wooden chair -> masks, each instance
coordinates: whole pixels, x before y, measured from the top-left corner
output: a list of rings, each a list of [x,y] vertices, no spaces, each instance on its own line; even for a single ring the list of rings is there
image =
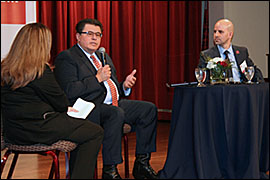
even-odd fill
[[[49,179],[52,179],[54,174],[55,174],[55,179],[60,179],[59,168],[59,153],[61,152],[65,152],[66,164],[66,177],[68,180],[69,176],[69,162],[68,155],[67,153],[73,150],[77,147],[77,144],[69,141],[61,140],[60,140],[55,143],[51,145],[38,144],[30,145],[19,145],[7,143],[4,141],[2,135],[1,138],[1,151],[3,147],[8,149],[7,150],[1,160],[1,177],[6,162],[10,154],[14,154],[13,160],[8,173],[7,179],[11,179],[14,170],[19,154],[31,154],[50,155],[53,159],[53,160],[49,176]],[[3,146],[2,145],[3,142]]]
[[[131,126],[127,124],[124,124],[123,128],[123,132],[124,146],[124,153],[125,169],[125,178],[128,179],[129,177],[129,160],[128,145],[128,135],[127,135],[130,131],[131,133]]]

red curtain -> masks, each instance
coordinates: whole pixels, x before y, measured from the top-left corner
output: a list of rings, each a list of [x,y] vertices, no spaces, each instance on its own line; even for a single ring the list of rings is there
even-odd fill
[[[156,104],[160,112],[159,119],[170,119],[170,110],[172,109],[173,93],[173,89],[166,87],[166,83],[175,83],[195,81],[194,70],[198,63],[201,41],[201,1],[38,1],[39,13],[39,21],[49,27],[53,32],[52,62],[56,55],[63,50],[71,47],[76,43],[75,34],[75,27],[78,21],[85,18],[97,18],[104,25],[104,31],[101,46],[105,47],[107,52],[112,58],[116,67],[119,81],[123,81],[128,74],[135,68],[137,69],[137,82],[129,99],[134,99],[150,101]]]
[[[204,15],[203,20],[204,18],[203,22],[202,27],[203,25],[203,30],[202,45],[202,50],[205,50],[209,48],[209,44],[208,46],[209,42],[209,10],[208,10],[209,8],[208,1],[204,1],[205,4],[203,5],[205,6],[204,9]]]

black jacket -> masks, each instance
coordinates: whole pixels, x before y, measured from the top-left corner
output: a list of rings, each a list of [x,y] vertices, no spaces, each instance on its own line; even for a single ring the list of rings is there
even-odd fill
[[[50,144],[66,137],[78,127],[83,121],[68,116],[67,113],[69,102],[64,92],[56,81],[53,73],[47,65],[43,75],[41,78],[37,78],[25,86],[12,91],[9,86],[5,86],[1,87],[1,106],[3,121],[3,130],[5,138],[12,143],[21,144],[32,144],[39,143]],[[48,112],[54,112],[45,117],[44,114]]]

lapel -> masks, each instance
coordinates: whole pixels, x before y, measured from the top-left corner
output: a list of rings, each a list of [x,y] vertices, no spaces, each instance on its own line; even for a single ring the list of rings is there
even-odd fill
[[[240,48],[239,48],[236,46],[232,45],[233,50],[236,62],[237,62],[237,66],[239,70],[240,74],[240,79],[246,78],[245,77],[245,76],[242,72],[240,67],[240,63],[241,65],[245,59],[244,58],[242,55],[243,53]]]
[[[217,46],[214,46],[213,49],[213,57],[211,58],[220,57],[221,57]]]
[[[243,59],[242,57],[241,59],[241,54],[239,49],[235,46],[232,46],[235,58],[236,61],[238,66],[242,63]]]
[[[79,56],[78,60],[82,61],[89,70],[94,74],[96,73],[96,69],[95,68],[88,58],[85,54],[80,48],[77,44],[74,46],[75,53]]]
[[[240,64],[242,64],[245,59],[244,58],[243,56],[242,58],[242,54],[240,50],[237,46],[232,46],[235,58],[235,59],[237,63],[237,65],[241,73]]]
[[[78,44],[74,45],[74,49],[76,53],[79,57],[78,59],[84,63],[91,72],[92,74],[96,74],[97,72],[95,68],[83,51],[82,51],[78,45],[76,45]],[[111,79],[114,81],[118,88],[119,88],[119,83],[117,79],[116,74],[113,73],[115,70],[112,69],[112,74],[111,75]],[[110,59],[107,55],[106,57],[106,53],[105,52],[106,62],[108,64],[109,64],[111,68],[115,67],[112,65],[111,64],[111,60],[108,59]],[[96,51],[95,53],[99,59],[101,59],[101,55],[99,51]]]

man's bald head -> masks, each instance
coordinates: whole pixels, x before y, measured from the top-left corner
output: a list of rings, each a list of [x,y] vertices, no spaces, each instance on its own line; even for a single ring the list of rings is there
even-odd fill
[[[216,25],[221,25],[227,28],[229,32],[234,32],[234,26],[232,22],[230,20],[226,19],[222,19],[218,21],[217,20]]]
[[[221,46],[226,49],[228,49],[231,43],[234,33],[234,28],[233,24],[230,20],[226,19],[222,19],[218,21],[217,21],[214,28],[214,43]]]

